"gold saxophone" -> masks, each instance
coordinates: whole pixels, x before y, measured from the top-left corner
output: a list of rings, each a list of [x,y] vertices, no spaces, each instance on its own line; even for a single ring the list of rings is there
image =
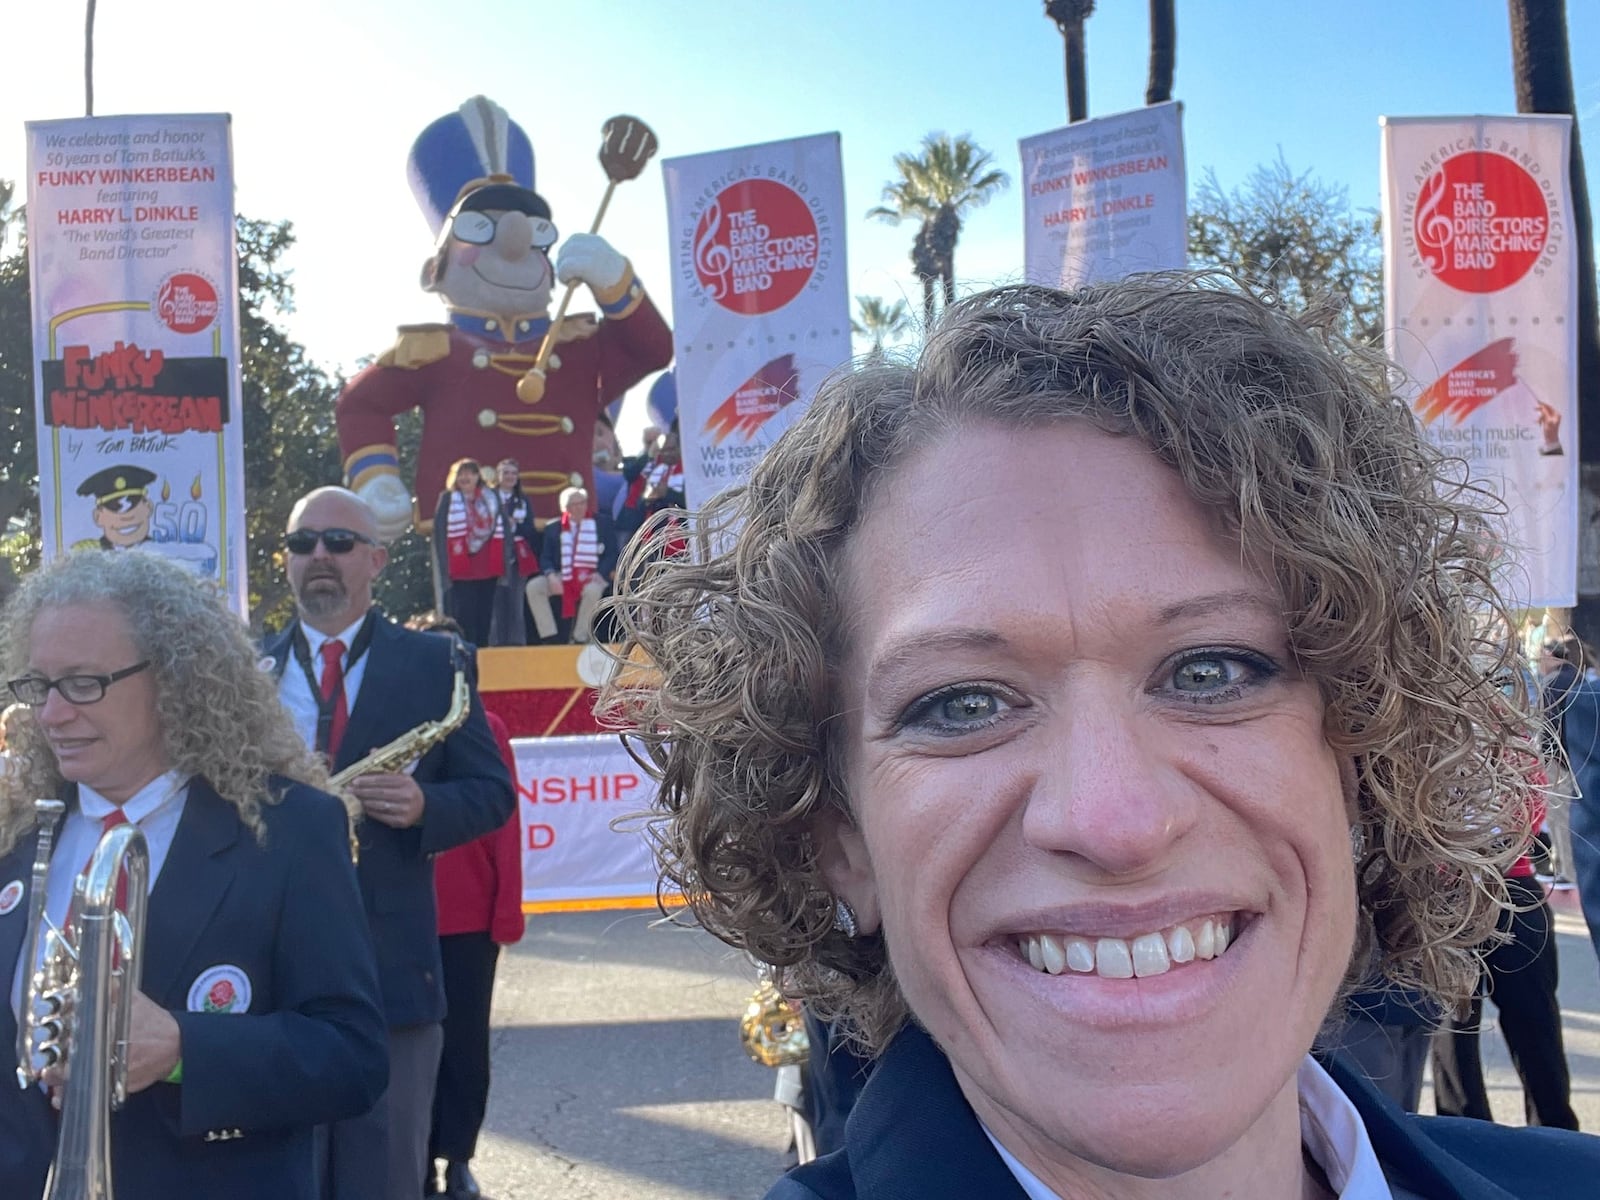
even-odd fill
[[[109,1118],[126,1098],[128,1041],[142,964],[149,870],[147,842],[135,823],[124,823],[102,835],[82,876],[75,882],[71,921],[65,930],[45,929],[42,959],[39,944],[55,830],[66,808],[59,799],[35,800],[39,828],[23,962],[31,968],[25,980],[17,1038],[17,1080],[22,1089],[37,1085],[45,1069],[71,1065],[71,1079],[64,1085],[57,1150],[47,1181],[44,1200],[112,1200]],[[127,876],[125,908],[116,906],[117,880]]]
[[[386,744],[373,750],[356,762],[331,776],[331,784],[335,790],[341,790],[357,778],[370,774],[398,772],[444,740],[464,722],[470,711],[470,689],[464,667],[458,663],[455,670],[451,703],[446,713],[437,720],[424,723]]]

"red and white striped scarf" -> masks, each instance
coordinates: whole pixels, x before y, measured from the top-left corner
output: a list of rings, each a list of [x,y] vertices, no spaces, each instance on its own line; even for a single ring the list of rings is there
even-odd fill
[[[575,615],[582,590],[597,569],[600,551],[594,518],[584,518],[574,536],[570,516],[564,513],[561,519],[561,560],[563,588],[563,614],[569,617]]]

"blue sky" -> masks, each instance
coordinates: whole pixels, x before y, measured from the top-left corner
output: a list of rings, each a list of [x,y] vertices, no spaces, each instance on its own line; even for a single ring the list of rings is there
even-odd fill
[[[865,219],[892,170],[892,157],[934,130],[972,134],[1016,180],[1018,139],[1066,123],[1061,39],[1036,0],[814,0],[646,0],[423,3],[419,0],[289,0],[251,6],[190,0],[99,0],[96,45],[97,112],[232,112],[239,211],[252,217],[293,220],[300,240],[291,258],[299,305],[290,325],[317,361],[334,370],[388,346],[395,324],[439,319],[439,303],[416,287],[432,239],[403,178],[408,145],[426,124],[480,91],[498,101],[530,132],[538,158],[539,184],[564,232],[588,227],[605,182],[594,156],[603,119],[627,111],[654,125],[666,157],[832,130],[842,134],[852,291],[894,298],[916,293],[907,256],[912,231]],[[1190,190],[1208,167],[1229,187],[1282,152],[1293,167],[1347,186],[1354,207],[1378,206],[1379,116],[1515,111],[1505,0],[1348,0],[1340,5],[1274,0],[1179,0],[1175,97],[1183,102]],[[22,121],[82,114],[82,6],[14,5],[5,22],[12,53],[0,81],[0,179],[24,177]],[[1087,33],[1090,114],[1107,114],[1142,104],[1148,39],[1146,0],[1101,0]],[[602,231],[633,260],[662,308],[668,307],[668,242],[659,166],[617,192]],[[968,221],[955,260],[962,287],[1021,278],[1021,191],[1014,185]],[[1574,74],[1592,184],[1600,184],[1600,2],[1568,3]]]

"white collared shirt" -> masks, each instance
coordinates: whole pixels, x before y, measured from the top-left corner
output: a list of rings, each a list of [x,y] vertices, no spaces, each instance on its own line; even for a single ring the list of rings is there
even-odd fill
[[[1326,1174],[1338,1200],[1395,1200],[1376,1157],[1358,1110],[1322,1067],[1308,1054],[1298,1070],[1297,1085],[1303,1146]],[[984,1132],[1030,1200],[1063,1200],[1008,1151],[984,1125]]]
[[[91,788],[79,784],[77,804],[69,809],[58,831],[47,884],[45,910],[48,921],[60,930],[66,918],[76,880],[87,864],[102,835],[102,821],[117,807]],[[144,835],[149,853],[148,890],[153,890],[174,839],[188,796],[188,778],[170,771],[147,784],[120,807],[128,821],[137,824]],[[25,965],[30,970],[38,964],[24,964],[19,953],[11,989],[12,1013],[20,1014]],[[41,956],[45,948],[42,931],[37,945]]]
[[[305,744],[315,750],[318,715],[318,696],[311,688],[296,658],[291,644],[280,684],[280,696]],[[322,645],[336,637],[346,648],[341,656],[341,668],[345,671],[344,684],[347,715],[353,713],[369,655],[364,654],[352,665],[349,660],[350,650],[367,615],[363,614],[357,621],[335,635],[325,635],[302,622],[300,628],[307,641],[312,666],[316,676],[320,681],[322,665]]]

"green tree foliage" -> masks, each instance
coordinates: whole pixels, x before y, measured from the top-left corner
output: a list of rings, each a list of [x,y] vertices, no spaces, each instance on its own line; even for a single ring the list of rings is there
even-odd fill
[[[313,487],[340,482],[341,466],[334,424],[334,405],[341,383],[318,367],[283,327],[283,319],[293,311],[293,284],[282,258],[295,242],[291,224],[241,218],[237,220],[243,427],[250,603],[256,625],[279,628],[294,611],[284,569],[282,536],[293,501]],[[0,531],[0,555],[24,570],[36,564],[39,554],[37,472],[27,258],[24,248],[0,256]],[[410,534],[391,548],[392,563],[379,592],[388,610],[401,616],[431,605],[431,581],[421,540]],[[401,453],[413,462],[421,420],[413,413],[400,426]],[[0,181],[0,246],[6,245],[6,228],[17,225],[17,213],[9,207],[10,186]]]
[[[866,214],[896,224],[912,218],[920,223],[911,253],[914,271],[924,288],[924,323],[932,324],[935,283],[942,282],[945,305],[954,302],[954,254],[965,212],[987,203],[993,195],[1009,185],[1008,175],[993,166],[993,156],[966,136],[931,133],[924,139],[920,154],[897,154],[894,161],[900,177],[884,185],[881,203]]]
[[[1341,330],[1356,340],[1381,340],[1383,322],[1381,247],[1376,213],[1360,214],[1351,209],[1346,189],[1317,180],[1311,173],[1296,174],[1281,156],[1275,163],[1258,167],[1243,185],[1227,193],[1209,169],[1192,196],[1188,221],[1188,246],[1191,266],[1223,268],[1254,282],[1271,286],[1293,309],[1336,305]]]
[[[871,342],[870,357],[883,356],[885,342],[897,341],[911,331],[912,321],[905,300],[898,300],[891,306],[877,296],[858,295],[857,300],[857,318],[852,321],[852,330],[855,335]]]

